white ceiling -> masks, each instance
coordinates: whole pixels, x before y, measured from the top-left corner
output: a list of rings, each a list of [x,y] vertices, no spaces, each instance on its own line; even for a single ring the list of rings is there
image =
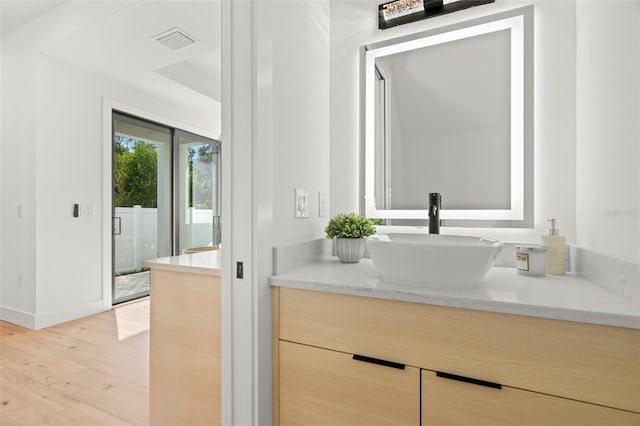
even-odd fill
[[[198,107],[210,105],[212,100],[219,102],[221,89],[221,54],[220,1],[185,0],[163,1],[134,0],[124,1],[77,0],[61,1],[1,0],[2,37],[11,37],[21,32],[39,32],[45,39],[40,44],[40,51],[56,59],[136,88],[143,91]],[[156,42],[153,37],[177,26],[198,41],[174,52]]]
[[[65,1],[62,0],[0,0],[0,35],[3,36],[18,27],[30,21],[56,7]]]

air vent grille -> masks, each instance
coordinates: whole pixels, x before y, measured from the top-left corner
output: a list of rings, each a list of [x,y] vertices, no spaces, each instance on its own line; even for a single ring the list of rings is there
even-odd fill
[[[174,28],[152,38],[162,45],[174,51],[187,46],[193,44],[197,42],[197,40],[182,30],[178,28]]]

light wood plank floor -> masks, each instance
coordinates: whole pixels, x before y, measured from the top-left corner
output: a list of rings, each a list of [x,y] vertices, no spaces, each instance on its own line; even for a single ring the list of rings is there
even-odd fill
[[[149,298],[121,306],[100,314],[37,331],[33,331],[0,321],[0,426],[24,425],[147,425],[149,417],[149,399],[148,395],[149,371]]]

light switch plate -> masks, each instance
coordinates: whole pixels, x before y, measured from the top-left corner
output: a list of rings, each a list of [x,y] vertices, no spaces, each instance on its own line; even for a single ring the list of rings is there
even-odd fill
[[[325,192],[320,191],[318,194],[318,216],[321,217],[326,217],[328,214],[328,202],[327,197]]]
[[[295,189],[295,218],[305,218],[309,217],[309,195],[307,190],[299,189]]]

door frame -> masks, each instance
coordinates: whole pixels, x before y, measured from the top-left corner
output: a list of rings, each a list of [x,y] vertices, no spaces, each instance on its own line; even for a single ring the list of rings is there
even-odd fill
[[[218,136],[204,130],[134,106],[103,96],[102,101],[103,154],[102,171],[102,216],[103,220],[102,245],[102,290],[103,309],[107,310],[113,308],[112,289],[113,254],[112,231],[112,210],[113,166],[112,115],[114,111],[134,116],[153,122],[162,123],[174,128],[198,135],[204,136],[216,141]]]

